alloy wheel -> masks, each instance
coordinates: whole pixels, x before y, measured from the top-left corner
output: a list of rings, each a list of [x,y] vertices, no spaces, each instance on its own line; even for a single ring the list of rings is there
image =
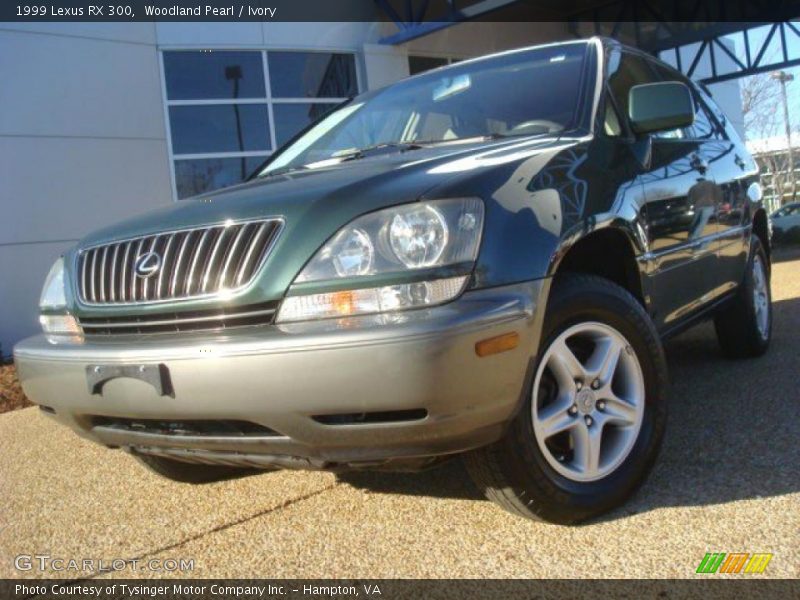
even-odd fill
[[[756,319],[756,324],[762,339],[766,339],[768,335],[770,303],[769,304],[768,282],[763,262],[760,256],[756,254],[753,259],[753,301]]]
[[[595,481],[606,477],[619,467],[630,453],[639,434],[645,407],[645,384],[641,366],[633,348],[619,331],[603,323],[587,322],[569,327],[549,345],[542,358],[533,384],[532,415],[534,433],[539,447],[549,465],[562,476],[577,482]]]

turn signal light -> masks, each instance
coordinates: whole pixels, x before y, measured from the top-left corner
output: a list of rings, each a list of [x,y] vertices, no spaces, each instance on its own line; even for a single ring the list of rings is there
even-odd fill
[[[511,350],[515,348],[519,345],[519,334],[515,332],[505,334],[480,341],[475,344],[475,349],[476,353],[479,357],[483,357]]]
[[[352,291],[344,291],[331,294],[331,305],[336,314],[343,315],[352,315],[355,311],[355,299]]]

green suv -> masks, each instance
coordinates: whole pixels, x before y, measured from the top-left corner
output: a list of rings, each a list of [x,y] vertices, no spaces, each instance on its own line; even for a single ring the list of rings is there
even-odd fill
[[[654,58],[606,39],[594,39],[510,51],[441,68],[356,97],[324,116],[280,149],[244,183],[171,206],[90,234],[56,262],[46,280],[40,305],[43,333],[16,345],[15,357],[24,391],[46,412],[92,441],[127,450],[167,478],[198,483],[258,468],[347,469],[421,469],[461,454],[476,482],[489,496],[516,514],[562,523],[578,522],[618,506],[640,485],[656,458],[667,418],[667,370],[661,340],[707,318],[714,318],[721,347],[730,356],[756,356],[766,351],[771,334],[769,223],[761,201],[757,168],[738,136],[706,91]]]

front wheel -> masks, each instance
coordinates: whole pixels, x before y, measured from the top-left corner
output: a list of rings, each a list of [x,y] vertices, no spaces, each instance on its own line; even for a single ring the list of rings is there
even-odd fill
[[[620,505],[636,490],[650,470],[658,452],[666,421],[666,362],[657,332],[642,306],[627,291],[605,279],[588,275],[568,274],[555,281],[546,313],[541,345],[534,376],[524,404],[505,437],[497,443],[464,456],[471,477],[490,499],[517,515],[564,524],[577,523]]]

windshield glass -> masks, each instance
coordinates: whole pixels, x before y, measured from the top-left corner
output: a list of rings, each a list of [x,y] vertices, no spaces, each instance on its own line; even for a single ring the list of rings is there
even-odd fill
[[[438,143],[475,138],[526,135],[556,134],[574,127],[587,44],[580,43],[537,48],[466,63],[414,77],[377,91],[363,95],[330,113],[283,149],[261,172],[261,176],[292,169],[321,167],[359,156],[366,149],[397,145],[403,150],[411,144]]]

